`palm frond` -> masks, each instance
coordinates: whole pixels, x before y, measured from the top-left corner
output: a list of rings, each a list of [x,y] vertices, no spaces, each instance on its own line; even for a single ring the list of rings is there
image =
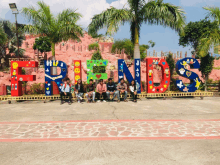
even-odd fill
[[[152,24],[162,25],[165,27],[169,27],[175,30],[180,33],[183,33],[183,29],[186,23],[185,19],[186,19],[185,15],[184,15],[185,13],[180,7],[172,5],[173,4],[167,3],[163,3],[163,0],[154,0],[156,1],[151,1],[144,5],[144,6],[141,11],[141,15],[143,16],[143,21],[145,21],[145,23]]]
[[[30,33],[33,34],[37,34],[44,35],[48,37],[52,43],[57,43],[62,41],[63,40],[73,39],[80,40],[79,36],[83,36],[82,28],[75,23],[83,16],[79,13],[78,13],[71,9],[67,9],[65,10],[56,17],[53,16],[50,10],[50,7],[43,2],[37,2],[39,8],[38,10],[33,7],[25,8],[23,8],[22,12],[31,22],[32,20],[32,25],[29,25],[25,26],[25,30]]]
[[[216,46],[220,44],[220,31],[219,29],[215,29],[206,37],[202,37],[202,38],[199,43],[198,49],[198,53],[200,57],[202,57],[206,56],[211,48],[211,47]]]
[[[98,30],[102,29],[102,28],[106,27],[107,29],[106,35],[111,35],[116,32],[118,31],[120,25],[123,25],[126,21],[130,21],[134,19],[134,15],[133,14],[130,10],[124,9],[117,9],[113,7],[104,11],[100,14],[95,15],[92,19],[92,22],[89,24],[88,29],[89,29],[88,32],[90,35],[97,35]]]
[[[209,14],[208,12],[207,17],[211,17],[212,18],[216,21],[217,21],[218,25],[220,25],[220,11],[219,7],[204,7],[202,8],[209,11]]]

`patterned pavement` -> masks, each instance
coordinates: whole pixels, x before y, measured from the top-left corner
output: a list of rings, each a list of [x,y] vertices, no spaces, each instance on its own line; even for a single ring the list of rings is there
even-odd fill
[[[72,141],[95,140],[148,140],[159,139],[163,140],[168,139],[220,139],[220,120],[215,120],[104,120],[82,121],[58,121],[36,122],[26,122],[22,123],[10,122],[0,122],[0,142],[18,142],[25,141],[23,142],[44,141]]]

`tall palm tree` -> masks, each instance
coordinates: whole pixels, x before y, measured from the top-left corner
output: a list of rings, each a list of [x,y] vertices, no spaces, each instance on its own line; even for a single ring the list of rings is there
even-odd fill
[[[198,50],[199,56],[202,57],[207,56],[209,51],[212,46],[219,46],[220,42],[220,11],[219,7],[204,7],[202,8],[208,11],[207,17],[205,18],[210,18],[214,20],[214,22],[212,22],[217,24],[217,28],[210,29],[210,31],[207,31],[203,36],[199,43]]]
[[[175,6],[169,3],[163,3],[163,0],[158,0],[150,1],[147,3],[143,0],[128,0],[129,8],[117,9],[113,7],[104,11],[100,14],[95,15],[92,19],[92,21],[89,25],[88,30],[89,34],[96,35],[98,30],[107,27],[106,35],[114,33],[118,31],[120,25],[126,22],[130,22],[131,39],[134,44],[134,58],[140,58],[139,41],[140,34],[140,30],[142,23],[154,24],[158,25],[159,24],[165,27],[169,27],[179,32],[183,32],[183,28],[185,24],[185,20],[184,11],[177,6]]]
[[[69,9],[64,10],[60,13],[56,17],[52,15],[51,11],[49,6],[44,3],[39,1],[40,2],[37,2],[39,8],[38,10],[33,7],[25,8],[22,9],[22,13],[27,17],[29,21],[32,21],[32,25],[29,25],[25,26],[25,30],[30,33],[33,34],[37,34],[43,36],[47,36],[50,40],[51,44],[52,54],[53,60],[55,60],[55,44],[64,41],[71,39],[75,40],[80,41],[80,37],[83,36],[83,29],[78,25],[76,23],[82,16],[81,14],[76,12],[75,10]],[[53,74],[56,74],[56,68],[53,69]]]

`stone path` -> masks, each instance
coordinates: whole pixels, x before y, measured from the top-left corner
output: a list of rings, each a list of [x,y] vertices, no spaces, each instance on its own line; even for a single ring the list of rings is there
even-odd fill
[[[92,140],[115,140],[144,139],[148,140],[153,139],[220,139],[220,120],[101,120],[97,121],[59,121],[37,122],[14,123],[10,122],[0,122],[0,142],[33,141],[69,141]]]

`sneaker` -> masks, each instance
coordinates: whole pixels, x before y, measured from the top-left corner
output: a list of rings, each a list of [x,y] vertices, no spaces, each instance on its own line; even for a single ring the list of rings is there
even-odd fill
[[[80,97],[80,100],[82,100],[82,97]]]
[[[101,100],[96,101],[99,103],[100,101]]]
[[[103,102],[106,102],[104,99]]]
[[[79,100],[78,103],[81,103]]]

